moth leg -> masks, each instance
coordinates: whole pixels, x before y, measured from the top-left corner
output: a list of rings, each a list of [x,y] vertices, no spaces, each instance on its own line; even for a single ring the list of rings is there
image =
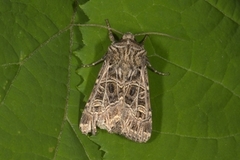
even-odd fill
[[[171,74],[169,72],[165,73],[157,71],[155,68],[153,68],[151,64],[149,64],[151,63],[147,61],[147,65],[149,69],[150,69],[155,73],[160,75],[167,76]]]
[[[105,56],[98,60],[90,64],[86,64],[84,65],[83,63],[82,67],[89,67],[97,65],[99,63],[103,62],[105,60],[106,56],[105,54]]]
[[[108,20],[108,19],[105,20],[108,30],[109,34],[109,38],[112,43],[116,42],[115,41],[115,39],[111,30],[110,24]]]
[[[168,72],[166,73],[157,71],[155,68],[154,69],[148,60],[147,61],[147,65],[149,69],[150,69],[155,73],[160,75],[167,76],[171,74]],[[148,36],[149,35],[145,35],[143,39],[139,42],[141,44],[139,45],[144,45],[144,43],[146,39]]]
[[[141,46],[142,45],[143,46],[145,41],[148,36],[149,35],[145,35],[143,39],[139,42]]]

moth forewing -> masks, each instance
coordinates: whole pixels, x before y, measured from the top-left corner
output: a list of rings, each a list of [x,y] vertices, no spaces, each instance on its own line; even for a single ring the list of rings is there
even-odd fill
[[[145,142],[150,139],[152,128],[152,117],[149,94],[149,87],[147,70],[147,66],[151,66],[147,59],[146,55],[147,53],[142,44],[140,44],[134,39],[134,35],[131,33],[125,33],[120,41],[116,42],[111,31],[108,21],[106,21],[109,33],[109,37],[112,43],[108,48],[106,55],[102,59],[96,62],[104,61],[93,89],[82,115],[80,122],[80,128],[82,133],[86,134],[90,133],[95,134],[97,130],[96,127],[106,130],[111,133],[116,133],[124,136],[134,141],[141,142]],[[91,64],[95,65],[96,63]]]

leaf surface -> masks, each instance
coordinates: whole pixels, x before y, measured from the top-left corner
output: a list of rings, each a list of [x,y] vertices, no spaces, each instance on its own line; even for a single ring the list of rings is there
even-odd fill
[[[240,159],[239,132],[240,116],[240,55],[239,7],[238,0],[222,1],[187,1],[189,0],[175,2],[166,0],[160,1],[125,1],[94,0],[78,2],[60,0],[56,3],[52,1],[33,1],[29,0],[13,1],[0,1],[0,44],[1,48],[0,62],[0,154],[2,159],[84,159],[170,159],[185,160],[189,159],[213,160],[226,159],[231,160]],[[90,68],[81,68],[81,64],[89,64],[99,59],[105,54],[110,43],[107,30],[103,28],[105,19],[109,19],[111,27],[121,32],[144,33],[155,32],[168,34],[179,39],[149,34],[144,46],[148,53],[148,57],[153,67],[162,72],[170,72],[170,76],[160,76],[149,71],[151,105],[153,116],[153,130],[151,139],[145,145],[133,142],[121,136],[98,129],[97,135],[93,136],[82,135],[78,127],[81,113],[94,85],[101,64]],[[102,25],[93,27],[89,26],[76,27],[72,24],[85,24],[83,23]],[[139,41],[144,37],[139,36],[135,38]]]

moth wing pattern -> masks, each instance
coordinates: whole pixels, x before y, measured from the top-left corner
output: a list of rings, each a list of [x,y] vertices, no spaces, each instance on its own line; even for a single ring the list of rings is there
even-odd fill
[[[146,56],[147,53],[142,44],[136,42],[132,33],[125,33],[120,41],[116,42],[113,37],[111,30],[109,29],[109,36],[112,43],[108,48],[107,52],[103,59],[103,65],[101,69],[88,101],[83,111],[79,126],[83,134],[93,133],[94,135],[97,131],[97,127],[104,129],[111,133],[117,133],[137,142],[147,142],[151,136],[152,126],[152,114],[150,105],[149,86],[147,68],[150,65]],[[108,28],[110,27],[107,21]],[[160,74],[164,73],[159,72]]]
[[[91,132],[94,136],[97,130],[96,128],[99,115],[104,112],[105,105],[104,107],[102,101],[104,94],[104,90],[100,85],[99,81],[101,81],[103,77],[106,73],[106,65],[105,61],[99,72],[98,77],[96,81],[92,91],[90,95],[89,99],[85,106],[84,111],[83,111],[80,123],[80,128],[82,132],[82,133],[87,134]]]
[[[145,142],[149,139],[151,135],[152,125],[152,118],[150,106],[148,86],[148,78],[147,73],[146,66],[142,66],[135,74],[135,80],[129,81],[122,83],[120,79],[115,77],[117,73],[108,71],[111,70],[116,66],[109,66],[109,61],[105,60],[103,65],[100,71],[97,79],[89,99],[82,114],[80,126],[82,133],[86,134],[90,133],[95,134],[97,129],[96,128],[97,126],[102,129],[106,129],[108,132],[120,134],[132,140],[140,142]]]

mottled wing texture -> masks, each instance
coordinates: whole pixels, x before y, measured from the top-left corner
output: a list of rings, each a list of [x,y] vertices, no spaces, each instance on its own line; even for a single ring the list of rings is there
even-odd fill
[[[103,65],[100,71],[94,87],[89,99],[82,114],[82,117],[80,123],[80,128],[82,133],[86,134],[90,133],[95,134],[97,130],[96,127],[106,130],[111,133],[116,133],[124,136],[134,141],[141,142],[145,142],[151,137],[152,123],[152,118],[150,104],[147,69],[146,62],[147,64],[146,52],[142,45],[141,45],[134,40],[134,36],[130,33],[126,33],[120,42],[116,42],[109,46]]]

